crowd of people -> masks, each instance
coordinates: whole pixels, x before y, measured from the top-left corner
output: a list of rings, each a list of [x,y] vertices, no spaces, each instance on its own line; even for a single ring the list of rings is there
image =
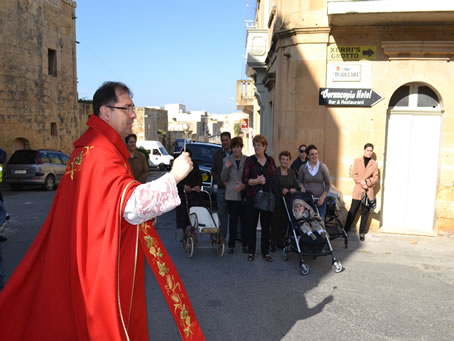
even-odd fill
[[[2,331],[4,338],[10,340],[33,339],[38,335],[43,339],[148,339],[145,308],[144,261],[147,260],[168,303],[183,338],[190,336],[202,340],[203,335],[181,280],[153,225],[157,216],[176,207],[177,225],[184,230],[187,226],[187,202],[196,203],[202,184],[200,172],[197,163],[191,160],[190,150],[177,158],[171,171],[155,181],[147,182],[148,168],[145,157],[135,149],[137,137],[132,133],[132,125],[136,115],[131,91],[126,85],[116,82],[105,82],[96,92],[93,98],[93,114],[87,122],[89,128],[74,144],[75,148],[68,163],[67,170],[55,196],[51,211],[32,245],[0,294],[0,320],[6,325],[14,324],[16,328],[6,328]],[[315,206],[311,207],[303,200],[293,200],[291,212],[301,232],[312,238],[328,238],[324,225],[327,197],[331,185],[328,167],[320,161],[317,146],[301,144],[297,159],[291,163],[291,153],[283,150],[279,155],[279,167],[266,152],[268,145],[266,137],[257,134],[253,139],[254,154],[248,157],[242,154],[243,142],[240,137],[231,138],[230,133],[224,131],[221,135],[222,148],[214,154],[212,172],[214,183],[217,187],[217,201],[222,241],[228,236],[228,253],[234,253],[239,222],[241,229],[241,244],[249,262],[255,260],[257,226],[260,218],[261,234],[261,254],[265,261],[272,262],[271,252],[275,247],[284,247],[284,235],[287,224],[282,198],[288,198],[297,192],[311,192],[315,198]],[[377,162],[372,158],[373,145],[369,143],[364,146],[364,155],[353,163],[352,176],[355,184],[345,229],[350,229],[360,205],[361,209],[360,239],[364,240],[369,212],[375,205],[374,187],[378,180]],[[0,192],[0,227],[4,227],[7,217]],[[0,155],[0,163],[7,161],[4,151]]]
[[[315,199],[316,211],[305,202],[294,201],[299,205],[289,208],[302,232],[313,239],[317,237],[326,238],[327,233],[324,227],[326,212],[326,198],[329,194],[331,183],[329,170],[326,164],[319,160],[319,152],[315,145],[300,145],[298,149],[298,157],[292,162],[291,152],[285,150],[279,153],[279,166],[277,166],[274,159],[266,153],[268,142],[265,136],[257,135],[253,138],[254,154],[248,157],[242,154],[243,141],[239,136],[230,140],[230,133],[225,132],[221,135],[222,147],[213,158],[212,176],[217,187],[217,200],[221,234],[225,239],[229,233],[228,254],[235,253],[235,241],[240,239],[244,253],[248,254],[247,259],[252,262],[255,258],[257,226],[260,218],[261,234],[261,253],[264,261],[273,262],[270,252],[285,246],[285,235],[288,224],[288,218],[282,197],[289,203],[291,195],[299,191],[311,193]],[[356,160],[352,172],[352,177],[355,182],[352,204],[345,227],[346,232],[350,229],[359,207],[362,206],[361,216],[360,239],[363,242],[370,208],[361,204],[363,196],[367,195],[370,200],[374,200],[374,187],[378,180],[377,162],[371,159],[374,146],[369,143],[364,146],[364,157]],[[263,193],[273,193],[274,200],[265,198]],[[237,238],[238,221],[241,228],[241,237]],[[262,206],[273,200],[272,209]]]

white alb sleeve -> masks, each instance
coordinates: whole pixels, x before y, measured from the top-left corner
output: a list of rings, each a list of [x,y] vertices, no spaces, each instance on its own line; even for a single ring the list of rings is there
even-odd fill
[[[153,181],[137,186],[130,197],[126,204],[123,216],[130,224],[136,225],[152,219],[177,207],[181,202],[179,197],[175,179],[169,172],[161,177]]]

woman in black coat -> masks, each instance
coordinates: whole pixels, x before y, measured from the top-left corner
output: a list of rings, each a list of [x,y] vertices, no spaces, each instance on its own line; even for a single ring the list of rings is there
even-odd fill
[[[267,139],[261,135],[256,135],[253,139],[253,143],[255,154],[247,158],[245,164],[242,178],[242,182],[247,185],[246,192],[246,207],[248,226],[248,260],[252,262],[255,258],[256,246],[256,235],[258,220],[260,214],[260,220],[262,232],[261,235],[261,252],[265,261],[272,262],[272,258],[269,253],[270,249],[270,229],[273,212],[266,211],[257,209],[254,205],[257,192],[261,189],[268,192],[272,192],[276,199],[279,194],[279,189],[276,189],[277,183],[277,169],[274,161],[272,157],[268,156],[265,152],[267,145]]]

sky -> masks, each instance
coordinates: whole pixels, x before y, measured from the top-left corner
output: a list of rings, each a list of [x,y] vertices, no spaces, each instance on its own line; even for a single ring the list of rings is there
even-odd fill
[[[256,0],[167,0],[163,1],[153,0],[77,0],[76,18],[77,61],[78,89],[79,99],[92,99],[94,92],[105,81],[122,81],[133,91],[133,99],[136,106],[161,106],[172,103],[184,103],[187,110],[204,110],[211,113],[226,114],[236,111],[236,80],[246,79],[245,66],[246,20],[254,20]]]

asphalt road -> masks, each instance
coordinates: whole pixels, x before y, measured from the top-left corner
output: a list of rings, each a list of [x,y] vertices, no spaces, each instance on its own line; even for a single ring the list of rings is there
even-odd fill
[[[234,255],[225,254],[221,259],[212,248],[196,248],[193,259],[188,259],[175,232],[175,212],[173,211],[158,218],[157,229],[181,276],[189,295],[200,324],[207,340],[454,340],[454,240],[443,237],[436,238],[403,236],[380,234],[367,234],[365,243],[360,243],[355,235],[351,233],[349,249],[344,250],[342,240],[333,241],[336,253],[346,270],[337,274],[332,271],[330,256],[307,260],[311,270],[308,276],[302,277],[298,270],[298,259],[294,253],[286,263],[276,252],[273,263],[267,263],[257,254],[255,262],[248,262],[238,246]],[[3,254],[5,275],[9,277],[28,248],[46,218],[55,192],[28,189],[20,192],[4,191],[5,203],[11,219],[4,234],[9,240],[1,244]],[[179,335],[163,297],[151,271],[146,269],[147,298],[150,338],[154,340],[180,340]],[[159,176],[160,172],[153,172],[153,177]]]

